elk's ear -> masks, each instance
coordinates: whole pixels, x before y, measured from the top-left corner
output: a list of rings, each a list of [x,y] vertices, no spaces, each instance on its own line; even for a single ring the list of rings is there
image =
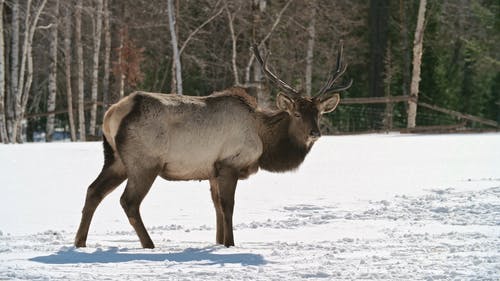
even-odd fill
[[[320,101],[318,111],[322,114],[332,112],[336,108],[340,101],[340,95],[338,94],[334,94],[334,95],[325,99]]]
[[[277,96],[276,99],[276,103],[277,107],[281,110],[288,111],[286,112],[292,113],[295,109],[295,103],[292,98],[291,98],[284,94],[280,92]]]

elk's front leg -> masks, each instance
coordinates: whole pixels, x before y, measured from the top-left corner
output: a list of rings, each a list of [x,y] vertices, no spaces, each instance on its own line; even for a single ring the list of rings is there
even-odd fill
[[[212,196],[217,214],[217,243],[222,242],[227,247],[234,246],[233,228],[232,217],[233,219],[234,202],[234,198],[238,176],[238,169],[218,163],[215,165],[216,171],[216,176],[210,181],[214,183],[212,186]]]

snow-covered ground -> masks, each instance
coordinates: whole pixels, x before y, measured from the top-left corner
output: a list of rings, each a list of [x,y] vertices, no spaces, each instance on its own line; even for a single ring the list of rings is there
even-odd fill
[[[118,202],[123,186],[107,197],[97,210],[90,230],[87,249],[75,249],[72,244],[88,184],[97,176],[103,161],[101,143],[69,143],[0,145],[0,280],[317,280],[500,280],[500,134],[419,136],[391,134],[379,135],[323,137],[315,146],[298,171],[284,174],[272,174],[261,171],[238,185],[234,220],[236,247],[226,248],[215,245],[215,217],[207,182],[169,182],[158,179],[142,205],[143,218],[157,248],[152,250],[142,249]]]

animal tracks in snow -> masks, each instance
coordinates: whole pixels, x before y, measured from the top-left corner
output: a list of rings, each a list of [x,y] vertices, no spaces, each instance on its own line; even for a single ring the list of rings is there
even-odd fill
[[[285,206],[281,209],[274,210],[282,214],[266,221],[255,221],[237,224],[235,229],[258,228],[292,229],[299,227],[319,225],[334,223],[340,220],[378,220],[405,221],[409,223],[426,222],[437,222],[452,225],[480,225],[491,226],[500,225],[500,186],[476,191],[466,191],[456,192],[452,188],[442,189],[431,189],[427,195],[410,197],[403,195],[396,196],[393,200],[369,201],[365,210],[357,210],[341,209],[335,206],[326,206],[303,204]]]

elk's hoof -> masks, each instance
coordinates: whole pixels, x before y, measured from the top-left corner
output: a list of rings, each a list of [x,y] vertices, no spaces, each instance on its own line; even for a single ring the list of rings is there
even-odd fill
[[[84,241],[75,241],[74,244],[75,247],[79,248],[86,247],[86,242]]]
[[[152,242],[148,242],[141,245],[143,246],[141,247],[149,249],[154,249],[155,247],[154,243]]]

